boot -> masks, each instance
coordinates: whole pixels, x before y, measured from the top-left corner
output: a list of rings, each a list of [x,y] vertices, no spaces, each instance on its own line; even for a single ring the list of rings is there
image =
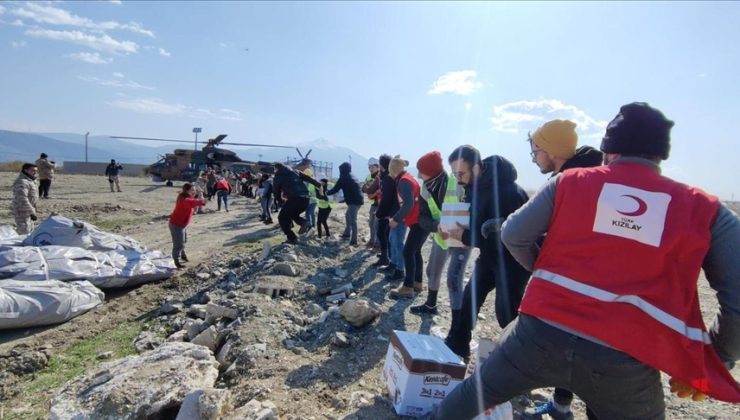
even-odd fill
[[[391,290],[389,297],[396,299],[409,299],[414,297],[414,289],[411,287],[407,287],[402,285],[395,289]]]
[[[458,344],[459,340],[462,316],[462,310],[451,310],[452,316],[450,328],[447,336],[444,341],[447,346],[456,354],[461,357],[467,362],[469,358],[469,343],[465,343],[464,345]],[[463,347],[467,347],[467,351]]]
[[[181,260],[185,262],[189,262],[189,260],[184,252],[182,252],[181,255]]]
[[[177,257],[173,257],[176,268],[180,269],[185,267],[182,265]]]

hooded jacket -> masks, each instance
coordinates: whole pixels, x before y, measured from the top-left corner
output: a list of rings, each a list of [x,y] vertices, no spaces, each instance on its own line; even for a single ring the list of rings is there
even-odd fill
[[[395,180],[392,179],[386,170],[380,175],[380,197],[376,214],[376,218],[381,219],[388,218],[395,214],[398,210],[399,206]]]
[[[295,170],[291,169],[281,164],[276,171],[273,180],[273,191],[276,200],[281,200],[281,195],[284,193],[287,199],[298,198],[308,198],[309,194],[308,189],[304,182],[307,182],[319,187],[321,184],[313,178]]]
[[[493,155],[483,160],[481,166],[482,170],[478,177],[473,179],[472,183],[465,186],[465,195],[463,201],[471,204],[470,227],[463,231],[462,241],[465,245],[479,248],[482,253],[494,253],[503,249],[507,255],[508,253],[501,243],[499,235],[490,235],[486,240],[481,233],[481,226],[486,220],[499,218],[504,219],[525,203],[528,199],[527,193],[516,183],[517,173],[513,164],[501,156]]]
[[[29,177],[25,172],[21,171],[12,186],[13,194],[13,200],[11,203],[11,212],[16,217],[28,217],[36,214],[36,209],[38,190],[34,178]]]
[[[35,163],[38,168],[38,179],[43,180],[52,180],[54,177],[54,169],[56,168],[56,164],[48,160],[48,158],[40,158],[35,161]]]
[[[333,188],[326,192],[326,195],[332,195],[337,193],[341,189],[344,196],[345,203],[349,205],[362,205],[364,201],[360,186],[356,178],[351,173],[351,164],[344,162],[339,167],[340,175],[336,183]]]
[[[582,146],[577,149],[575,155],[569,159],[563,164],[558,173],[573,168],[581,168],[599,166],[603,164],[603,153],[596,149],[590,146]],[[554,172],[553,176],[557,174]]]

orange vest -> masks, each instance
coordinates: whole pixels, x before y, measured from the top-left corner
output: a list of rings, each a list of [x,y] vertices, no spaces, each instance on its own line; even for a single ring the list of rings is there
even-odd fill
[[[703,260],[710,246],[710,229],[719,207],[717,198],[662,176],[645,164],[617,163],[609,166],[568,170],[562,174],[556,190],[555,205],[548,233],[536,263],[532,278],[520,307],[521,312],[567,327],[592,337],[717,399],[730,402],[740,402],[740,387],[727,370],[712,346],[702,319],[697,292],[697,284]]]
[[[406,227],[410,227],[418,222],[420,210],[419,201],[420,191],[420,187],[416,179],[407,172],[405,172],[399,177],[398,181],[399,183],[404,179],[412,185],[413,193],[413,197],[414,203],[411,211],[406,215],[404,219],[404,223]],[[403,206],[402,199],[400,193],[397,193],[400,205]],[[398,188],[397,191],[401,191]]]

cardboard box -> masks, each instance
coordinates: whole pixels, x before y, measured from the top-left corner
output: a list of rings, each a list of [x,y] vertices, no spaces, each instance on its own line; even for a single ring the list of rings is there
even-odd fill
[[[439,225],[439,229],[447,232],[456,228],[458,223],[466,228],[469,227],[470,219],[470,203],[459,202],[461,203],[443,203],[441,211],[442,213]],[[462,242],[450,238],[446,240],[449,247],[461,247],[463,246]]]
[[[424,335],[394,330],[391,336],[383,370],[382,378],[386,385],[395,410],[398,415],[419,416],[426,414],[462,381],[465,375],[466,367],[461,358],[452,352],[439,337]]]

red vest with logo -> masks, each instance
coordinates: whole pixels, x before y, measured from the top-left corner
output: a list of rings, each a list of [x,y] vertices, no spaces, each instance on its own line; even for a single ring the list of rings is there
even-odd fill
[[[716,399],[740,403],[740,387],[727,370],[712,346],[702,319],[697,292],[697,284],[703,260],[710,246],[710,229],[720,204],[715,197],[662,176],[654,168],[638,163],[616,163],[609,166],[568,170],[562,174],[556,190],[555,205],[548,233],[535,265],[535,270],[520,307],[521,312],[567,327],[599,340],[675,378]]]
[[[414,202],[412,210],[405,216],[404,220],[404,224],[409,227],[418,223],[420,209],[419,205],[420,187],[416,179],[407,172],[405,172],[399,177],[398,181],[399,183],[404,180],[410,183],[412,187],[413,191],[413,198]],[[403,204],[401,194],[397,193],[399,199],[399,203],[402,207]],[[399,191],[401,189],[396,189]]]

